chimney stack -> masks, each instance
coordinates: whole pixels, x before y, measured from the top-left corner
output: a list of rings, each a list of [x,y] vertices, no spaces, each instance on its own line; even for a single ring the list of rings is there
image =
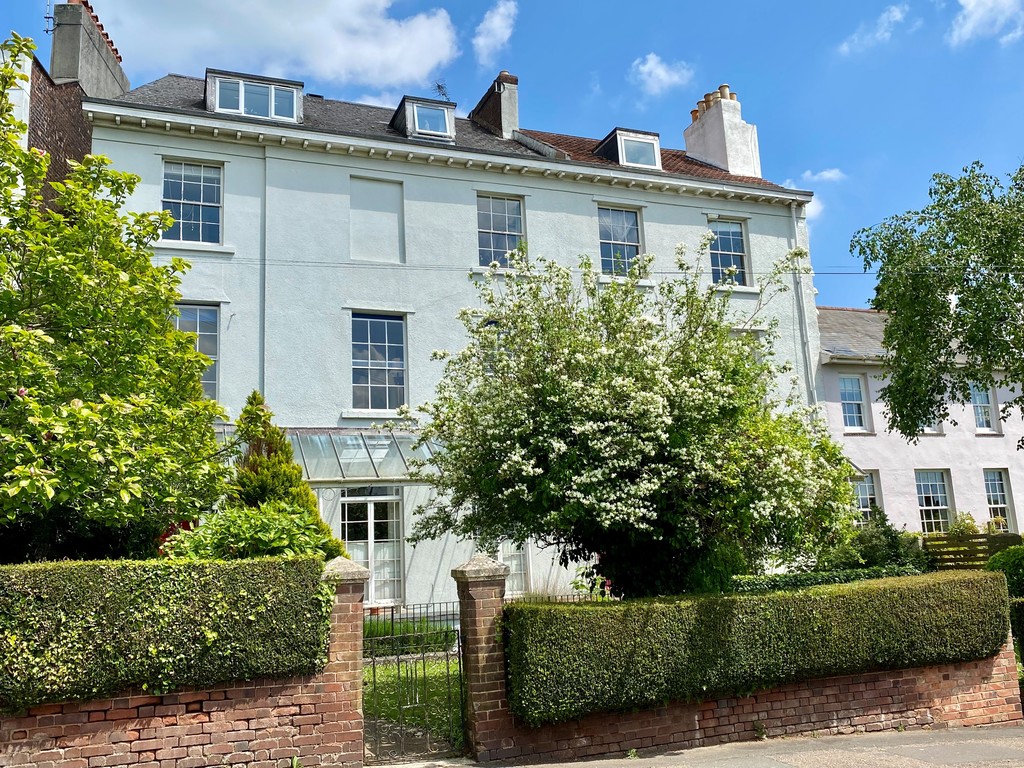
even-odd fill
[[[468,116],[473,122],[494,134],[505,139],[511,139],[514,131],[519,130],[518,109],[518,78],[503,69],[498,75],[491,86]]]
[[[72,0],[54,7],[55,24],[50,65],[50,75],[56,83],[78,82],[87,96],[101,98],[118,98],[130,89],[129,82],[121,67],[121,56],[87,0]]]
[[[761,178],[761,171],[756,126],[742,121],[740,105],[736,95],[726,83],[716,90],[708,93],[696,105],[696,109],[691,110],[691,124],[683,131],[687,156],[710,164],[735,175]]]

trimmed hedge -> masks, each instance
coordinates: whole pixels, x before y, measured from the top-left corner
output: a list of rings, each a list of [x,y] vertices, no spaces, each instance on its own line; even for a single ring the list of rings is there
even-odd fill
[[[919,575],[922,571],[912,566],[895,566],[891,565],[864,568],[814,572],[790,573],[767,575],[743,575],[733,576],[731,580],[731,590],[736,593],[752,594],[794,589],[826,584],[840,584],[872,579]]]
[[[1011,630],[1016,648],[1024,648],[1024,598],[1015,598],[1010,598],[1010,607],[1009,605]]]
[[[101,698],[136,688],[159,694],[183,687],[207,687],[222,682],[315,673],[325,666],[334,589],[320,582],[324,562],[316,557],[222,561],[124,561],[54,562],[0,567],[0,711],[14,712],[47,702]]]
[[[593,713],[651,707],[667,701],[693,701],[745,694],[795,681],[986,658],[999,652],[1009,631],[1007,590],[1001,574],[961,571],[833,585],[759,595],[732,595],[680,598],[674,600],[579,603],[512,603],[504,608],[504,625],[511,706],[513,713],[530,725],[564,721]]]

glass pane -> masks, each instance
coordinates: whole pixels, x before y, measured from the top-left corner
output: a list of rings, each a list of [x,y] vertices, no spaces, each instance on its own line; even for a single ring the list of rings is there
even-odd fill
[[[441,134],[448,134],[446,116],[446,110],[441,107],[431,107],[423,105],[414,105],[415,121],[415,127],[417,132],[425,132]]]
[[[330,479],[337,479],[343,477],[329,434],[299,434],[299,440],[309,479],[313,480]]]
[[[245,114],[255,116],[266,117],[270,117],[270,86],[250,83],[245,83],[244,96],[245,106],[244,110]]]
[[[346,435],[336,434],[332,436],[341,459],[341,465],[346,479],[357,478],[373,478],[377,477],[361,436],[356,434]],[[367,408],[368,405],[356,406]]]
[[[407,469],[397,444],[390,434],[365,434],[365,438],[371,454],[380,476],[385,477],[400,477],[407,475]]]
[[[295,462],[301,466],[302,468],[303,479],[308,480],[309,476],[306,469],[298,443],[298,436],[294,434],[288,434],[288,438],[292,448]],[[319,488],[317,491],[318,497],[321,501],[321,513],[323,510],[323,504],[324,498],[320,494]]]
[[[656,167],[657,162],[654,142],[629,139],[623,139],[623,145],[626,163]]]
[[[346,547],[353,561],[366,567],[368,566],[368,545],[365,541],[359,542],[352,540],[346,540]]]
[[[218,108],[226,110],[239,110],[239,81],[231,80],[218,79]]]
[[[213,308],[200,308],[197,310],[198,318],[198,329],[200,333],[215,334],[217,331],[217,310]]]
[[[295,117],[295,91],[289,88],[274,87],[274,114],[276,117],[292,119]]]
[[[213,358],[217,356],[217,341],[216,336],[207,334],[201,334],[198,339],[198,351],[207,356]]]

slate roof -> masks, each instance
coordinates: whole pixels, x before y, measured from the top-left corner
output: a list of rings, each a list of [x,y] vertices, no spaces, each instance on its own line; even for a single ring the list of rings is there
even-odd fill
[[[427,140],[410,138],[388,126],[395,108],[377,106],[327,99],[306,94],[303,99],[303,120],[301,129],[335,135],[383,139],[421,146],[437,145]],[[104,100],[184,114],[209,117],[204,104],[205,79],[171,74],[139,87],[114,100]],[[753,185],[776,191],[784,191],[784,187],[760,178],[732,175],[718,168],[691,158],[683,150],[661,149],[664,175]],[[457,117],[455,148],[498,155],[539,159],[545,156],[515,140],[506,140],[494,135],[468,119]],[[571,162],[607,166],[616,165],[593,151],[601,140],[532,130],[521,130],[523,134],[564,153]],[[281,127],[279,121],[218,113],[217,118],[252,123],[262,123]]]
[[[874,310],[848,308],[818,307],[818,322],[822,351],[836,356],[860,358],[880,358],[884,352],[882,340],[885,317],[884,313]]]
[[[688,156],[684,150],[661,148],[662,170],[668,174],[675,174],[695,178],[741,183],[761,186],[775,190],[782,190],[786,188],[761,178],[733,175],[721,169]],[[594,152],[603,140],[532,130],[521,130],[522,133],[565,153],[574,161],[604,165],[616,165],[612,161]]]
[[[437,146],[436,142],[408,138],[388,125],[396,108],[384,107],[333,100],[305,94],[303,100],[303,121],[300,127],[304,130],[338,135],[382,139],[424,146]],[[115,101],[135,105],[209,117],[214,115],[205,109],[204,93],[205,79],[172,74],[131,90]],[[456,147],[468,150],[537,158],[542,155],[516,142],[504,140],[481,128],[468,119],[456,118]],[[231,119],[249,123],[255,122],[281,127],[280,121],[216,113],[217,119]]]

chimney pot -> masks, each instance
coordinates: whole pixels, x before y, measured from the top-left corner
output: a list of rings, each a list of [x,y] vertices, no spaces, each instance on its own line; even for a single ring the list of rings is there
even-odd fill
[[[720,96],[724,101],[730,98],[730,88],[728,84],[721,84],[718,89]]]
[[[728,98],[732,101],[737,101],[737,95],[735,92],[731,92]]]
[[[690,113],[692,122],[697,122],[699,115],[700,114],[698,109],[693,109]]]
[[[704,101],[699,101],[697,104],[698,115],[703,115],[706,111],[707,106]]]
[[[710,108],[712,106],[713,102],[712,96],[710,92],[704,95],[704,103],[706,108]]]

